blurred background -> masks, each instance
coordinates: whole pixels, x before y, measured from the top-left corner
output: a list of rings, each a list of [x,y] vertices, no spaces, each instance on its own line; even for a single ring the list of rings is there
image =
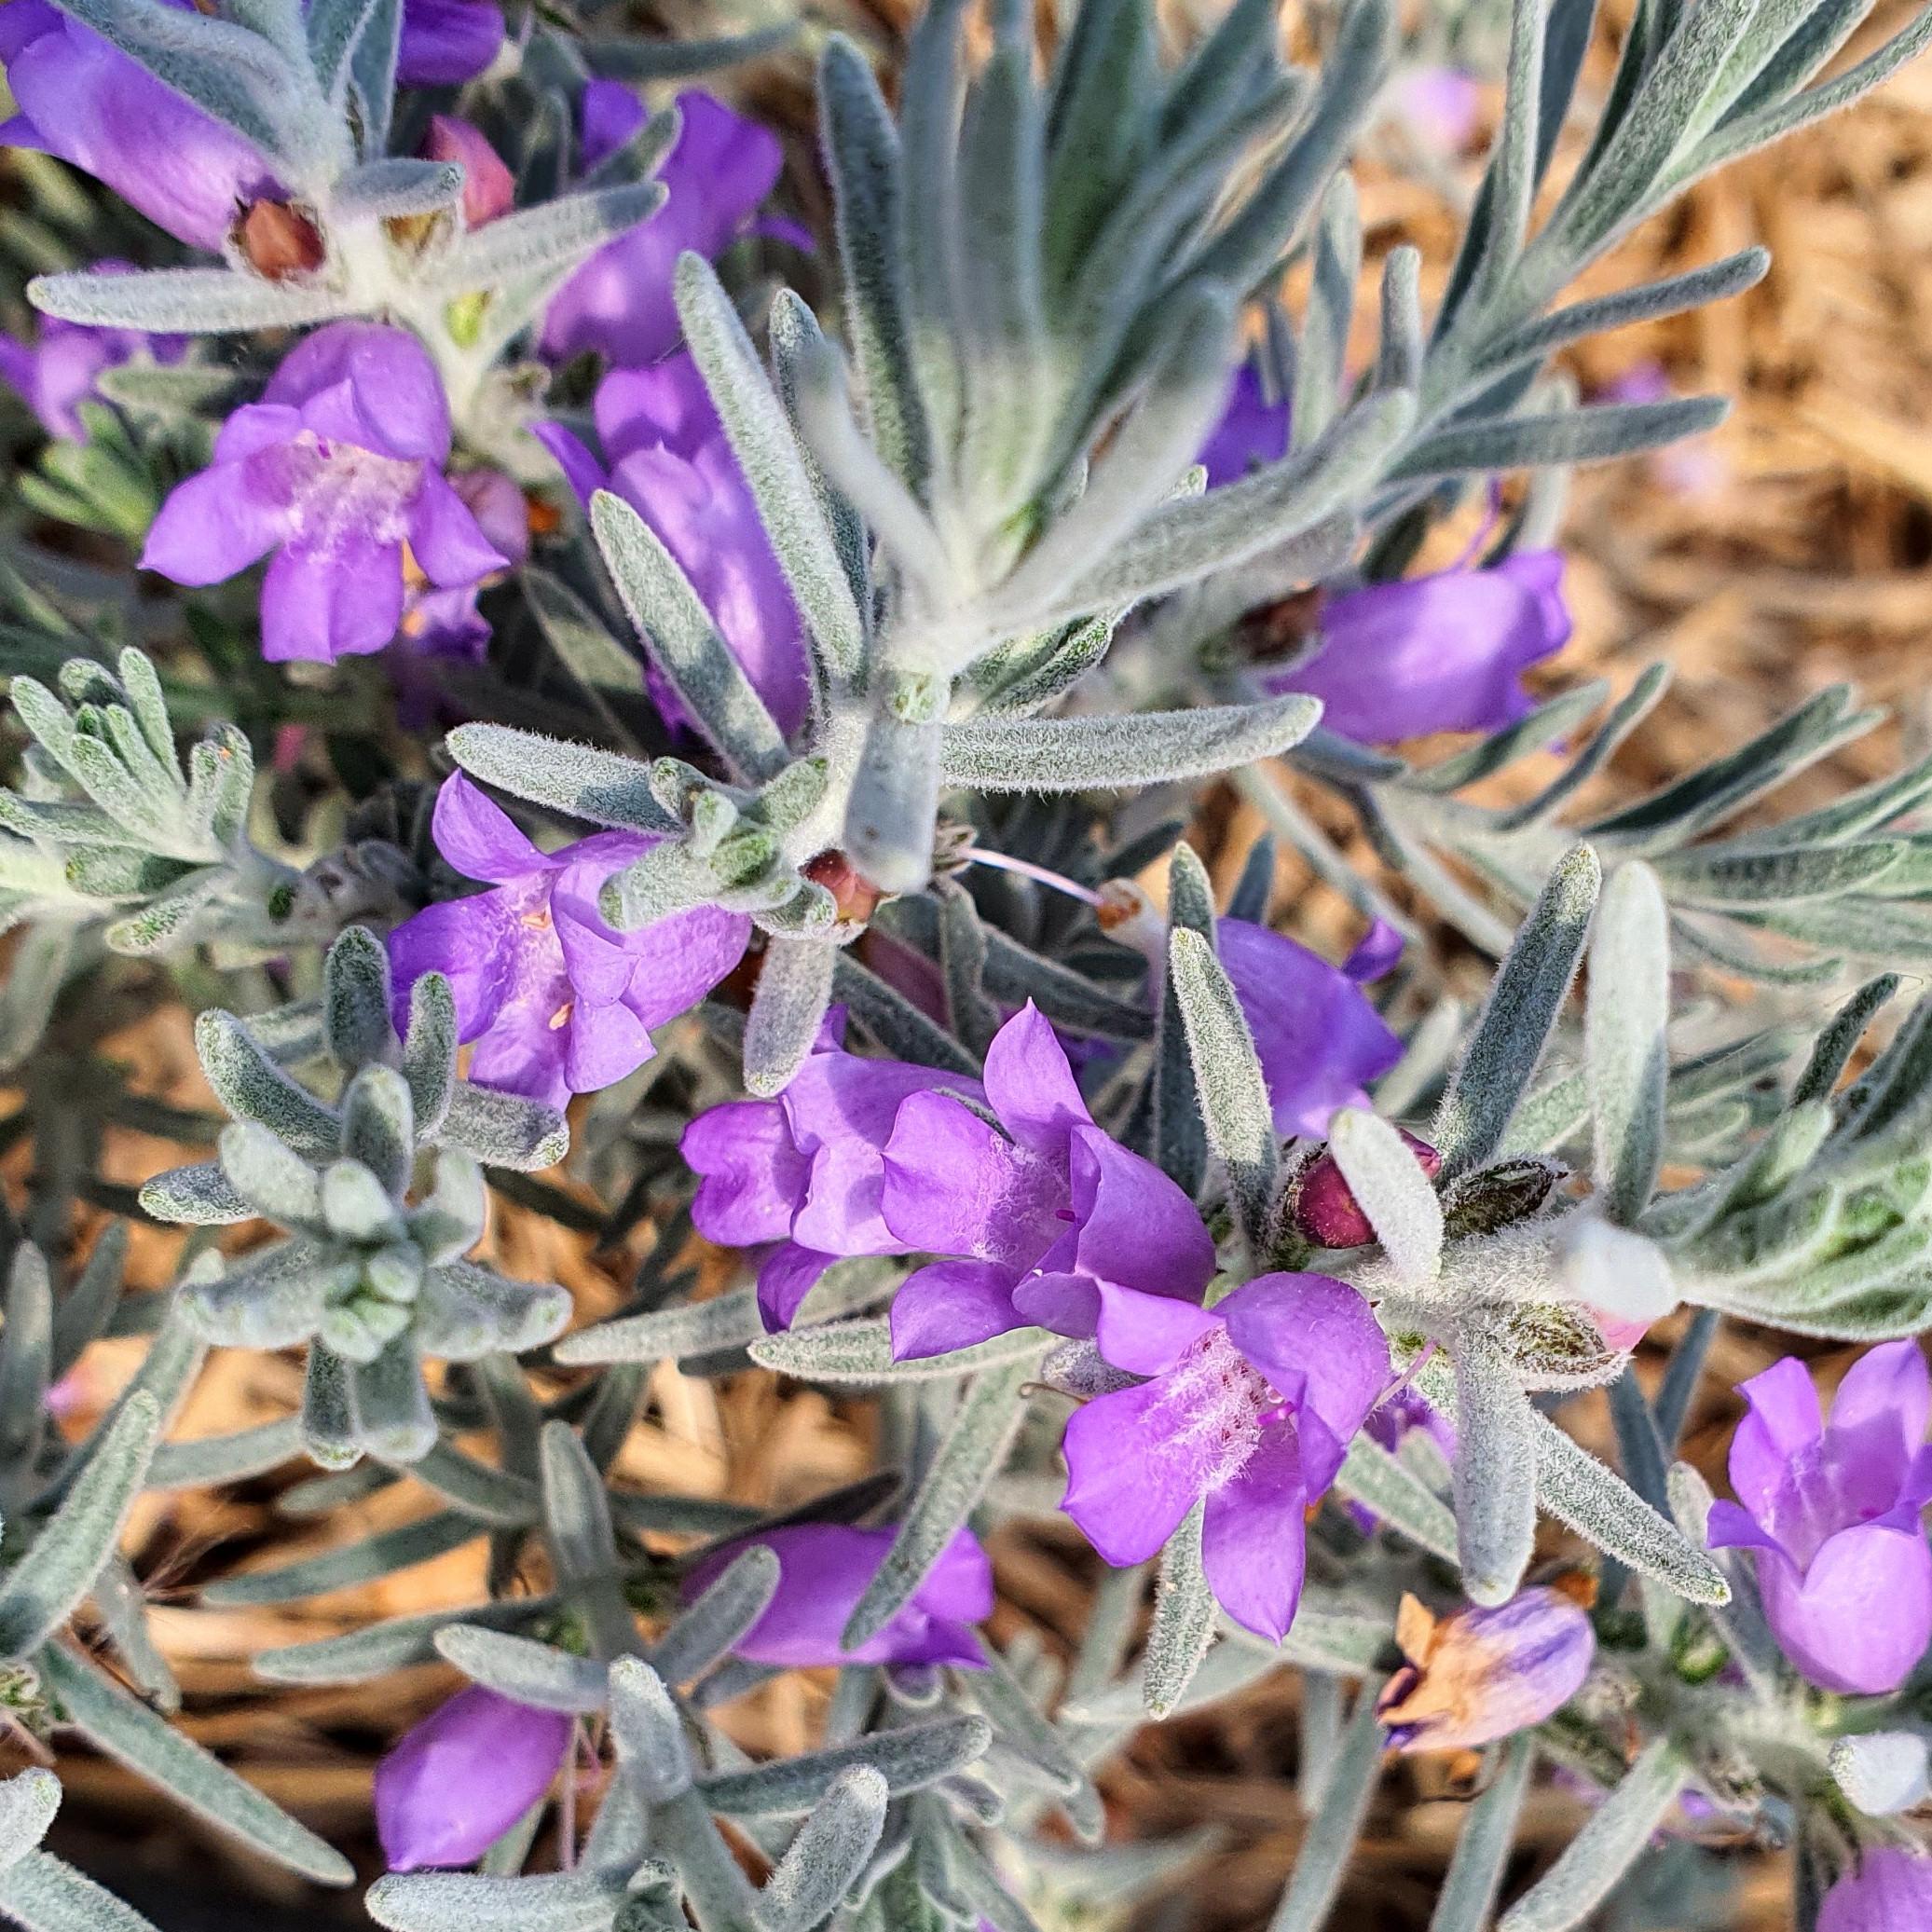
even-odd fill
[[[1563,529],[1576,640],[1542,672],[1550,687],[1597,675],[1620,692],[1654,658],[1675,665],[1674,691],[1601,782],[1607,795],[1634,793],[1753,732],[1818,688],[1847,679],[1898,717],[1799,782],[1814,795],[1872,777],[1932,742],[1932,62],[1921,62],[1856,111],[1709,180],[1604,266],[1597,286],[1631,283],[1761,241],[1774,252],[1771,277],[1745,298],[1593,342],[1569,366],[1586,394],[1731,393],[1730,422],[1700,442],[1578,475]],[[252,1652],[484,1595],[481,1556],[472,1548],[362,1588],[285,1606],[199,1607],[202,1584],[354,1540],[426,1508],[408,1484],[311,1515],[298,1470],[224,1491],[147,1496],[130,1545],[157,1610],[155,1628],[184,1684],[185,1726],[374,1874],[381,1869],[368,1817],[370,1770],[393,1737],[456,1687],[455,1673],[429,1665],[366,1688],[271,1689],[251,1676]],[[1167,1932],[1259,1932],[1297,1852],[1295,1674],[1285,1669],[1242,1698],[1146,1732],[1102,1780],[1117,1838],[1156,1841],[1201,1832],[1201,1857],[1132,1924]],[[60,1758],[68,1798],[51,1843],[172,1932],[363,1924],[359,1905],[257,1867],[112,1763],[73,1747]],[[718,1384],[689,1381],[663,1364],[618,1472],[623,1481],[775,1506],[856,1477],[870,1463],[865,1410],[754,1374]],[[1499,97],[1504,9],[1430,7],[1357,171],[1371,257],[1414,240],[1439,286]],[[1425,1925],[1457,1830],[1470,1766],[1438,1756],[1391,1763],[1336,1922],[1356,1932]],[[1774,1852],[1671,1841],[1602,1918],[1607,1926],[1770,1928],[1783,1925],[1787,1879]],[[787,134],[790,207],[815,226],[823,212],[809,98],[814,41],[831,24],[856,34],[891,71],[905,19],[892,0],[871,9],[832,0],[790,49],[714,83]],[[192,1138],[196,1117],[214,1117],[179,1006],[130,1031],[89,1014],[68,1067],[47,1054],[34,1077],[61,1080],[93,1055],[121,1062],[159,1128]],[[1094,1560],[1067,1534],[1040,1528],[996,1536],[1002,1640],[1027,1627],[1054,1648],[1083,1627]],[[593,1253],[591,1235],[504,1207],[491,1237],[501,1267],[569,1284],[584,1322],[616,1308],[650,1232],[617,1253]],[[222,1432],[286,1414],[300,1399],[295,1363],[216,1352],[176,1433]],[[1731,1323],[1715,1347],[1686,1450],[1718,1480],[1737,1406],[1729,1390],[1786,1349]],[[737,1708],[734,1728],[747,1748],[798,1749],[815,1731],[824,1693],[810,1673],[791,1673]],[[1260,829],[1226,792],[1210,800],[1196,838],[1226,884]],[[1575,1829],[1575,1801],[1550,1788],[1531,1798],[1512,1890]],[[87,1356],[65,1426],[83,1430],[131,1368],[140,1345],[108,1342]],[[179,1158],[177,1142],[114,1129],[99,1171],[129,1188]],[[1279,906],[1317,944],[1343,912],[1284,856]],[[708,9],[630,13],[639,34],[706,33],[756,24]],[[168,1281],[178,1237],[137,1226],[131,1277],[138,1286]],[[1583,92],[1605,86],[1627,7],[1607,0]],[[0,155],[0,241],[16,259],[21,185]],[[1562,1412],[1567,1427],[1608,1452],[1609,1425],[1594,1394]],[[0,1180],[18,1207],[31,1179],[0,1125]],[[1898,26],[1907,8],[1882,5],[1847,58]],[[1322,35],[1320,7],[1287,14],[1290,36]],[[0,1733],[0,1774],[25,1761],[22,1738]],[[1541,780],[1533,762],[1510,774],[1525,791]]]

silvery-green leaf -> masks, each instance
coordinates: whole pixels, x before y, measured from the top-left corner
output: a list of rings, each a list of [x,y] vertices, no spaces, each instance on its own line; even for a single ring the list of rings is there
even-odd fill
[[[1226,1166],[1239,1220],[1252,1255],[1263,1254],[1279,1160],[1279,1148],[1266,1083],[1249,1027],[1227,975],[1205,939],[1184,927],[1170,935],[1170,966],[1189,1047],[1196,1084],[1210,1144]]]
[[[675,273],[678,311],[692,354],[705,377],[783,571],[826,664],[838,666],[847,686],[857,682],[868,630],[813,479],[783,407],[760,365],[730,299],[703,256],[687,253]]]
[[[473,778],[539,804],[605,826],[658,833],[678,833],[682,828],[653,797],[649,766],[616,754],[501,725],[472,723],[456,727],[445,740],[451,756]]]
[[[552,275],[573,267],[613,238],[648,220],[665,200],[665,189],[657,182],[648,181],[575,194],[500,217],[468,235],[435,265],[435,282],[452,294],[491,289],[514,281]]]
[[[213,1487],[259,1475],[296,1458],[303,1450],[296,1418],[286,1418],[229,1433],[159,1444],[149,1470],[146,1486],[151,1489]]]
[[[17,1658],[34,1651],[63,1624],[111,1555],[146,1476],[160,1426],[159,1404],[143,1391],[127,1401],[92,1450],[55,1513],[38,1531],[29,1560],[12,1569],[0,1587],[0,1657]]]
[[[1431,1920],[1430,1932],[1482,1932],[1490,1923],[1495,1900],[1513,1845],[1517,1822],[1536,1757],[1528,1738],[1518,1738],[1504,1744],[1487,1788],[1469,1809]]]
[[[0,1468],[31,1467],[44,1438],[47,1417],[46,1397],[52,1378],[53,1302],[50,1279],[45,1256],[32,1242],[22,1241],[14,1253],[6,1293],[4,1322],[0,1322]]]
[[[1721,1571],[1706,1553],[1693,1548],[1672,1524],[1643,1500],[1627,1484],[1540,1414],[1533,1418],[1533,1460],[1537,1500],[1549,1513],[1637,1573],[1653,1578],[1692,1601],[1723,1605],[1732,1593]]]
[[[1430,1138],[1443,1155],[1442,1177],[1446,1182],[1492,1158],[1535,1072],[1582,956],[1600,883],[1600,866],[1591,847],[1577,846],[1557,864],[1500,966],[1468,1048],[1438,1111]]]
[[[744,1043],[744,1072],[747,1089],[753,1097],[771,1098],[784,1089],[803,1064],[817,1037],[832,996],[835,946],[828,938],[774,938],[769,941],[747,1022]]]
[[[943,729],[937,718],[914,720],[897,716],[882,705],[867,723],[850,794],[843,838],[843,848],[870,882],[885,893],[912,893],[924,887],[930,876],[944,740]]]
[[[608,1699],[611,1735],[623,1773],[651,1804],[657,1804],[675,1798],[691,1787],[692,1766],[678,1711],[661,1676],[635,1655],[614,1659],[608,1669]]]
[[[858,1767],[876,1770],[895,1796],[921,1789],[980,1761],[992,1742],[992,1727],[978,1714],[947,1718],[885,1732],[847,1744],[762,1765],[752,1770],[702,1778],[696,1788],[710,1810],[736,1818],[801,1816],[815,1808],[837,1780]]]
[[[0,1871],[14,1866],[39,1843],[59,1807],[62,1793],[59,1781],[49,1770],[33,1766],[0,1783]]]
[[[541,1513],[537,1486],[528,1478],[479,1461],[445,1441],[431,1445],[422,1454],[408,1459],[407,1471],[415,1479],[461,1509],[493,1526],[514,1528],[535,1524]]]
[[[356,304],[346,293],[320,283],[272,281],[228,269],[193,267],[147,270],[132,274],[73,271],[37,277],[27,285],[28,300],[44,314],[92,327],[123,328],[163,334],[218,334],[304,326],[352,312]]]
[[[1147,1715],[1162,1720],[1175,1711],[1207,1653],[1214,1630],[1217,1605],[1202,1566],[1203,1502],[1197,1501],[1162,1550],[1158,1576],[1153,1620],[1143,1666],[1143,1695]]]
[[[196,1046],[202,1068],[217,1096],[238,1119],[257,1121],[298,1153],[311,1158],[331,1158],[339,1151],[341,1129],[337,1116],[285,1074],[255,1041],[244,1022],[226,1011],[205,1010],[196,1021]]]
[[[1349,336],[1362,271],[1363,237],[1358,199],[1352,177],[1344,171],[1332,179],[1324,195],[1311,241],[1312,273],[1296,353],[1290,420],[1293,443],[1301,446],[1314,442],[1333,419],[1340,404]]]
[[[416,1339],[424,1354],[450,1361],[473,1361],[493,1350],[517,1354],[554,1339],[569,1321],[572,1305],[569,1291],[555,1283],[513,1281],[473,1263],[456,1259],[430,1269],[425,1278],[415,1327]]]
[[[377,222],[439,213],[455,208],[462,196],[465,178],[463,167],[452,162],[392,158],[370,162],[350,171],[334,185],[330,193],[330,212],[337,221]]]
[[[486,1928],[516,1927],[519,1932],[609,1932],[625,1895],[625,1871],[592,1868],[516,1877],[469,1872],[420,1871],[383,1875],[366,1893],[363,1902],[376,1923],[395,1932],[486,1932]]]
[[[629,504],[609,491],[597,491],[590,508],[597,544],[634,625],[652,642],[654,658],[703,733],[721,753],[736,774],[754,782],[770,778],[787,763],[786,743],[767,707],[686,576],[662,542]]]
[[[823,152],[834,189],[839,252],[843,276],[848,330],[865,387],[870,440],[895,473],[916,494],[924,491],[931,453],[925,413],[910,350],[909,292],[901,238],[907,224],[897,132],[865,57],[841,34],[827,40],[818,72]]]
[[[253,1661],[255,1673],[272,1682],[336,1684],[369,1681],[404,1666],[435,1659],[434,1637],[438,1631],[459,1622],[469,1627],[514,1628],[540,1623],[560,1608],[553,1596],[528,1596],[384,1620],[336,1637],[258,1652]]]
[[[1386,471],[1387,481],[1403,482],[1465,474],[1490,474],[1509,470],[1609,460],[1661,446],[1714,429],[1729,412],[1728,398],[1689,397],[1651,404],[1603,404],[1539,416],[1517,415],[1456,423],[1418,434]]]
[[[1036,1372],[1037,1357],[1029,1356],[1013,1364],[985,1371],[971,1381],[905,1513],[893,1543],[847,1621],[842,1641],[850,1649],[868,1641],[896,1617],[943,1555],[1001,1466],[1026,1414],[1025,1390]]]
[[[1376,1714],[1376,1680],[1370,1679],[1357,1692],[1356,1707],[1323,1787],[1320,1804],[1310,1821],[1290,1882],[1267,1932],[1317,1932],[1328,1918],[1365,1819],[1379,1773],[1385,1739]]]
[[[1285,751],[1305,737],[1321,718],[1320,700],[1292,694],[1250,705],[1204,707],[1183,711],[1055,719],[982,718],[946,727],[940,759],[943,783],[987,791],[1065,791],[1137,788],[1191,780]]]
[[[486,1165],[524,1172],[538,1171],[561,1161],[569,1148],[569,1125],[559,1110],[523,1097],[458,1080],[450,1090],[446,1111],[436,1136],[442,1143],[463,1149]]]
[[[1459,1546],[1455,1515],[1405,1463],[1365,1434],[1357,1434],[1336,1478],[1336,1490],[1373,1514],[1384,1524],[1446,1561],[1457,1561]]]
[[[1850,998],[1816,1039],[1803,1071],[1791,1089],[1791,1104],[1793,1108],[1829,1099],[1874,1016],[1896,994],[1901,982],[1898,974],[1885,972],[1866,982]]]
[[[836,1779],[817,1807],[809,1816],[763,1888],[754,1916],[760,1932],[811,1932],[822,1924],[860,1878],[884,1829],[889,1791],[884,1777],[873,1767],[862,1764]]]
[[[1667,1047],[1669,952],[1667,911],[1655,872],[1635,859],[1616,868],[1602,897],[1592,939],[1585,1019],[1585,1048],[1594,1124],[1595,1175],[1602,1212],[1613,1222],[1630,1226],[1648,1204],[1663,1157]]]
[[[1649,1744],[1619,1783],[1596,1808],[1544,1877],[1501,1916],[1497,1932],[1567,1932],[1584,1922],[1651,1844],[1652,1834],[1683,1788],[1688,1769],[1673,1740],[1662,1736]]]
[[[861,1386],[895,1385],[957,1377],[984,1369],[1029,1362],[1036,1363],[1051,1341],[1046,1332],[1025,1326],[968,1347],[937,1355],[897,1359],[892,1352],[889,1321],[883,1317],[825,1323],[756,1337],[747,1344],[753,1360],[765,1367],[806,1380]]]
[[[357,1364],[349,1380],[357,1439],[372,1454],[388,1462],[407,1465],[426,1454],[437,1438],[437,1426],[417,1354],[407,1343],[396,1342],[382,1350],[373,1361]]]
[[[762,1617],[780,1583],[780,1569],[776,1555],[768,1545],[751,1544],[740,1552],[680,1611],[651,1649],[651,1665],[667,1683],[689,1683],[717,1663]]]
[[[1411,1288],[1432,1281],[1440,1267],[1444,1227],[1442,1204],[1431,1181],[1404,1139],[1388,1121],[1363,1108],[1339,1108],[1330,1123],[1329,1149],[1378,1239],[1400,1283]]]
[[[1455,1356],[1459,1448],[1456,1463],[1456,1512],[1459,1528],[1459,1559],[1467,1594],[1479,1606],[1500,1605],[1514,1593],[1532,1554],[1536,1524],[1538,1416],[1519,1386],[1510,1364],[1487,1340],[1466,1335]]]
[[[70,1723],[103,1752],[164,1789],[171,1799],[288,1869],[325,1884],[342,1884],[353,1878],[352,1869],[345,1858],[160,1717],[57,1643],[41,1650],[34,1663]]]
[[[87,1876],[49,1854],[32,1852],[0,1875],[0,1914],[26,1932],[157,1932],[150,1922]],[[43,1775],[32,1771],[21,1778]]]
[[[973,1056],[917,1007],[846,952],[841,952],[834,962],[833,996],[846,1006],[851,1020],[890,1056],[976,1078],[981,1069]],[[989,948],[989,976],[995,962]]]
[[[541,1708],[585,1713],[603,1710],[607,1693],[605,1664],[514,1635],[459,1623],[439,1629],[434,1637],[436,1651],[473,1679],[517,1702]]]
[[[368,1583],[443,1555],[485,1535],[487,1526],[458,1510],[440,1512],[314,1555],[219,1581],[204,1587],[201,1600],[213,1607],[233,1607],[281,1603]]]
[[[324,1035],[330,1054],[344,1069],[355,1069],[369,1062],[389,1060],[395,1052],[395,1036],[391,1019],[391,979],[387,951],[377,938],[364,926],[349,926],[331,945],[324,961],[322,1011]]]

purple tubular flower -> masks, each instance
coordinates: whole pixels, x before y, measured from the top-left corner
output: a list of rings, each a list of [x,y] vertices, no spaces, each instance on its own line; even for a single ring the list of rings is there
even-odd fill
[[[1105,1561],[1117,1568],[1141,1563],[1160,1550],[1197,1501],[1205,1500],[1202,1565],[1214,1595],[1233,1620],[1271,1641],[1280,1641],[1293,1622],[1304,1578],[1306,1508],[1330,1487],[1350,1441],[1380,1397],[1391,1372],[1386,1339],[1367,1303],[1351,1287],[1321,1274],[1278,1273],[1258,1278],[1205,1309],[1178,1299],[1103,1283],[1098,1330],[1099,1352],[1114,1366],[1151,1379],[1089,1401],[1070,1418],[1063,1440],[1069,1484],[1062,1505]]]
[[[1870,1349],[1840,1383],[1828,1426],[1805,1365],[1788,1356],[1740,1387],[1750,1406],[1731,1445],[1730,1479],[1740,1501],[1714,1503],[1707,1522],[1710,1546],[1752,1548],[1767,1618],[1785,1652],[1808,1679],[1829,1691],[1870,1694],[1891,1692],[1903,1682],[1932,1640],[1932,1559],[1919,1517],[1932,1492],[1932,1452],[1925,1443],[1932,1384],[1917,1340],[1907,1339]]]
[[[584,84],[579,103],[579,154],[582,170],[588,173],[626,144],[644,125],[649,116],[643,103],[628,85],[620,81],[593,79]]]
[[[1276,1129],[1284,1133],[1322,1135],[1337,1107],[1367,1105],[1366,1083],[1381,1076],[1401,1057],[1401,1044],[1361,991],[1355,974],[1335,967],[1298,942],[1261,925],[1224,917],[1216,923],[1217,948],[1253,1033],[1271,1101]]]
[[[404,86],[455,86],[475,77],[493,62],[505,36],[503,15],[493,0],[404,0],[397,65],[397,81]]]
[[[80,403],[98,398],[98,376],[144,354],[160,363],[178,361],[186,345],[180,336],[151,335],[130,329],[90,327],[46,316],[39,321],[37,341],[32,345],[0,333],[0,378],[16,391],[51,438],[84,441],[86,432],[77,413]],[[94,265],[95,272],[132,272],[132,264],[110,260]],[[13,0],[17,6],[33,0]]]
[[[803,721],[809,700],[809,669],[801,619],[734,454],[694,361],[681,350],[647,368],[615,370],[599,383],[593,408],[608,474],[575,436],[556,424],[536,430],[585,505],[596,489],[609,487],[633,506],[682,569],[783,733],[790,733]],[[674,693],[655,678],[652,693],[670,722],[686,721]]]
[[[1416,579],[1373,584],[1333,597],[1323,609],[1316,653],[1267,680],[1274,692],[1304,692],[1322,699],[1324,728],[1360,743],[1381,743],[1446,731],[1491,732],[1524,717],[1531,706],[1518,680],[1522,670],[1558,651],[1570,637],[1571,623],[1562,593],[1563,557],[1555,550],[1517,553],[1489,569],[1453,569]]]
[[[775,184],[783,162],[779,143],[767,130],[737,116],[713,97],[694,89],[678,96],[682,131],[657,175],[669,198],[651,219],[609,243],[573,274],[549,304],[541,344],[545,354],[556,361],[595,350],[617,367],[642,367],[667,354],[681,339],[671,284],[677,260],[687,249],[713,258],[733,240]],[[584,141],[600,146],[613,139],[623,116],[608,94],[584,103]]]
[[[461,208],[466,226],[473,230],[509,212],[514,204],[515,183],[510,170],[480,130],[458,116],[433,116],[420,151],[427,159],[459,162],[464,171]]]
[[[0,143],[46,152],[94,176],[158,226],[191,246],[219,252],[242,206],[255,199],[283,195],[267,160],[252,144],[174,92],[101,35],[41,0],[11,0],[0,12],[0,54],[19,112],[0,126]],[[189,0],[165,0],[185,7]]]
[[[749,919],[711,906],[678,913],[631,933],[614,933],[596,911],[603,881],[654,843],[649,835],[616,830],[595,834],[552,854],[541,853],[498,806],[459,772],[445,782],[437,799],[432,826],[439,851],[460,873],[491,884],[495,890],[431,906],[392,930],[388,939],[400,1026],[414,980],[432,969],[448,976],[461,1041],[476,1043],[469,1076],[479,1083],[561,1106],[570,1094],[608,1088],[653,1056],[650,1031],[686,1011],[737,964],[750,935]]]
[[[901,1104],[885,1151],[882,1214],[900,1248],[948,1256],[916,1271],[899,1289],[890,1311],[894,1354],[903,1360],[955,1350],[1032,1322],[1075,1337],[1093,1336],[1104,1284],[1198,1302],[1214,1267],[1213,1247],[1192,1201],[1170,1178],[1095,1127],[1051,1026],[1030,1002],[999,1030],[986,1056],[983,1091],[999,1129],[961,1101],[940,1092],[915,1093]]]
[[[478,609],[478,596],[486,579],[467,583],[441,589],[427,582],[409,582],[399,628],[402,639],[422,656],[482,660],[491,631]],[[501,471],[480,468],[449,477],[449,486],[470,512],[487,543],[503,557],[507,569],[521,568],[529,552],[528,508],[521,489]]]
[[[1271,404],[1265,399],[1258,371],[1252,363],[1243,363],[1234,375],[1222,417],[1197,459],[1206,469],[1208,488],[1240,480],[1254,469],[1280,460],[1287,454],[1290,421],[1289,404],[1284,401]]]
[[[774,1598],[758,1621],[733,1647],[735,1655],[751,1662],[784,1666],[837,1665],[854,1664],[918,1664],[982,1668],[985,1661],[972,1626],[991,1614],[994,1598],[991,1567],[972,1533],[961,1528],[906,1605],[880,1632],[854,1650],[841,1647],[843,1629],[894,1541],[895,1531],[810,1522],[783,1528],[722,1547],[693,1568],[683,1585],[687,1599],[705,1588],[733,1558],[754,1543],[771,1548],[780,1560],[780,1580]]]
[[[391,1870],[472,1864],[544,1795],[567,1758],[574,1720],[567,1713],[524,1706],[479,1685],[459,1692],[407,1733],[376,1768],[374,1800],[379,1841]]]
[[[1932,1925],[1932,1858],[1897,1847],[1887,1846],[1866,1850],[1856,1870],[1842,1876],[1825,1896],[1816,1919],[1816,1932],[1922,1932]]]
[[[1408,1663],[1390,1679],[1376,1708],[1392,1747],[1401,1751],[1473,1748],[1539,1723],[1568,1702],[1583,1683],[1594,1657],[1595,1635],[1588,1616],[1579,1604],[1555,1588],[1527,1588],[1500,1608],[1465,1610],[1439,1622],[1414,1596],[1404,1596],[1396,1634]]]
[[[701,1181],[691,1210],[697,1231],[720,1246],[773,1246],[760,1269],[760,1304],[767,1328],[788,1327],[806,1292],[833,1261],[843,1257],[899,1253],[905,1247],[881,1215],[884,1150],[901,1103],[914,1093],[947,1091],[984,1102],[980,1082],[911,1063],[851,1055],[839,1045],[843,1012],[836,1007],[813,1053],[776,1100],[732,1101],[707,1110],[686,1128],[680,1145],[684,1160]]]
[[[323,661],[381,650],[395,635],[404,611],[405,547],[430,582],[444,588],[469,585],[508,565],[441,472],[452,444],[448,407],[434,365],[417,337],[399,328],[345,321],[316,331],[287,356],[258,403],[237,410],[217,437],[212,465],[174,488],[151,528],[141,564],[181,584],[200,585],[223,581],[278,549],[262,588],[263,647],[266,659]]]

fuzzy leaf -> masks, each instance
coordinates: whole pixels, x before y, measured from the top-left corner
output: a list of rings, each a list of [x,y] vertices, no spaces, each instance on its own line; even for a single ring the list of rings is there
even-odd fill
[[[1202,1565],[1203,1502],[1196,1502],[1163,1549],[1158,1569],[1153,1620],[1144,1663],[1143,1695],[1147,1714],[1158,1720],[1175,1711],[1207,1652],[1214,1632],[1217,1606]]]

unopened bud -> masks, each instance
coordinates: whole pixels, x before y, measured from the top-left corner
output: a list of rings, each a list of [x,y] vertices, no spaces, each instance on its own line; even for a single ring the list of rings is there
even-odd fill
[[[268,280],[278,281],[318,271],[327,256],[322,234],[310,215],[292,203],[260,199],[251,203],[237,224],[233,235],[235,245],[255,272]]]
[[[1672,1311],[1680,1301],[1667,1257],[1654,1240],[1585,1213],[1574,1215],[1558,1235],[1558,1259],[1564,1281],[1577,1300],[1588,1308],[1610,1346],[1623,1351],[1634,1347],[1648,1327]]]
[[[841,923],[860,925],[867,924],[884,895],[859,872],[846,855],[839,850],[829,850],[816,856],[802,869],[804,877],[831,894]]]
[[[1371,1245],[1377,1237],[1333,1156],[1325,1152],[1309,1164],[1299,1178],[1295,1205],[1295,1222],[1303,1234],[1322,1247],[1337,1249]],[[1432,1145],[1404,1130],[1402,1136],[1426,1175],[1432,1179],[1441,1168],[1441,1155]]]

